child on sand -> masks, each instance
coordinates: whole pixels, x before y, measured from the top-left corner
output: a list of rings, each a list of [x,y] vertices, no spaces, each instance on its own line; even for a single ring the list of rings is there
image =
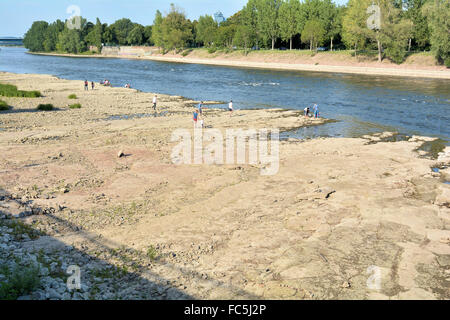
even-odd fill
[[[153,108],[156,112],[157,102],[157,96],[156,94],[153,98]]]
[[[194,128],[198,127],[197,126],[198,116],[198,111],[196,110],[194,110],[193,114]]]
[[[84,85],[85,90],[88,90],[88,82],[89,81],[85,80]]]

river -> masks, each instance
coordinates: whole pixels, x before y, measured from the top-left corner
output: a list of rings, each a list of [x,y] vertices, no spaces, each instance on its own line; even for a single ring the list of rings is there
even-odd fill
[[[318,103],[322,117],[338,120],[338,122],[318,127],[306,128],[291,133],[292,137],[311,138],[319,136],[348,137],[357,137],[365,134],[386,131],[395,131],[408,135],[421,135],[437,137],[450,141],[450,80],[405,78],[399,77],[371,76],[325,73],[280,71],[188,64],[171,63],[140,60],[93,58],[75,58],[31,55],[23,48],[1,47],[0,52],[0,72],[51,74],[64,79],[97,81],[108,79],[116,86],[122,86],[127,83],[131,83],[132,87],[143,91],[182,96],[198,100],[211,100],[227,102],[232,98],[236,109],[267,108],[303,109],[308,105]]]

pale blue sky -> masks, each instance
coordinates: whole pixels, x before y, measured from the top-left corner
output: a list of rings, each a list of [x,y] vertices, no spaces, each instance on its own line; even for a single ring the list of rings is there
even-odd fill
[[[226,18],[238,11],[246,4],[247,0],[228,0],[224,1],[216,0],[109,0],[0,0],[0,36],[15,36],[20,37],[26,32],[31,25],[33,21],[42,20],[51,22],[57,19],[64,20],[70,16],[66,11],[70,5],[76,5],[80,7],[82,16],[94,22],[96,17],[100,18],[102,22],[111,23],[118,19],[125,17],[129,18],[133,21],[145,25],[152,24],[157,9],[164,13],[168,11],[172,2],[184,9],[188,17],[193,20],[204,14],[213,14],[220,10]],[[344,4],[348,0],[333,0],[338,4]]]

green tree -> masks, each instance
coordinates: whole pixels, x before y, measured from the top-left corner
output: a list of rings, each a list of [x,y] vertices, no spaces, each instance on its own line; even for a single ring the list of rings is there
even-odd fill
[[[216,38],[216,33],[218,29],[218,25],[210,15],[206,15],[204,16],[200,16],[199,21],[198,19],[198,24],[196,24],[196,39],[197,43],[203,43],[205,46],[210,47],[213,43]]]
[[[153,44],[152,37],[152,26],[145,26],[144,31],[144,40],[145,44],[151,45]]]
[[[44,21],[35,21],[25,35],[23,40],[24,46],[32,52],[36,52],[45,51],[44,45],[45,37],[48,27],[48,23]]]
[[[335,5],[329,0],[305,0],[301,5],[297,13],[297,30],[300,34],[305,28],[307,22],[313,20],[318,20],[321,24],[325,31],[325,38],[330,40],[333,35],[331,31],[332,27],[332,22],[336,14]]]
[[[140,45],[144,43],[144,38],[145,40],[144,34],[145,30],[143,26],[138,24],[136,24],[133,29],[132,29],[128,35],[127,39],[127,43],[130,45]]]
[[[171,9],[168,15],[163,19],[161,27],[162,35],[162,44],[163,48],[167,50],[180,49],[186,47],[188,41],[192,40],[192,23],[186,19],[185,14],[178,8],[173,4],[171,4]]]
[[[368,16],[367,11],[369,1],[365,0],[349,0],[347,8],[343,18],[342,29],[342,36],[343,40],[347,47],[354,48],[355,52],[355,58],[357,55],[357,50],[365,47],[367,41],[367,37],[368,32],[367,23]]]
[[[412,46],[413,42],[417,49],[423,50],[429,46],[430,36],[430,32],[428,26],[428,22],[426,17],[423,13],[423,7],[427,0],[404,0],[404,5],[406,12],[406,17],[413,22],[412,38],[409,41],[408,51],[410,51]]]
[[[104,24],[103,27],[103,33],[102,37],[105,44],[117,44],[117,41],[115,35],[114,29],[106,24]]]
[[[246,25],[239,25],[237,28],[233,41],[235,45],[239,46],[244,48],[245,52],[247,52],[247,50],[250,46],[252,42],[253,35],[253,31]]]
[[[130,19],[124,18],[119,20],[118,20],[111,25],[111,27],[114,31],[115,36],[119,45],[127,45],[128,41],[128,37],[130,33],[133,29],[135,25]]]
[[[151,38],[153,43],[158,47],[162,47],[163,45],[162,25],[163,21],[163,17],[160,11],[158,9],[155,16],[154,23],[152,29],[152,33]]]
[[[340,34],[341,36],[342,30],[343,19],[345,12],[345,7],[341,6],[342,7],[334,7],[333,10],[333,14],[330,23],[330,28],[328,32],[328,36],[330,39],[330,50],[333,51],[334,41]]]
[[[280,36],[283,41],[289,41],[291,51],[293,47],[293,38],[297,33],[297,13],[300,8],[300,4],[299,0],[286,0],[281,3],[279,11],[278,20],[278,24],[279,28]]]
[[[263,39],[271,41],[271,47],[273,51],[275,47],[275,40],[279,37],[280,33],[278,23],[278,18],[279,8],[281,4],[281,0],[258,0],[256,3],[257,14],[258,28]]]
[[[323,26],[321,21],[317,19],[312,19],[314,20],[309,20],[306,24],[303,30],[301,35],[301,39],[303,43],[309,43],[310,45],[310,50],[317,49],[318,45],[322,44],[325,38],[326,34],[326,32]]]
[[[249,0],[246,5],[241,12],[242,12],[240,22],[240,24],[246,27],[245,30],[251,33],[250,36],[250,41],[249,45],[251,46],[254,44],[258,47],[261,39],[261,35],[258,26],[258,17],[257,4],[258,0]]]
[[[77,54],[86,51],[86,46],[84,42],[81,38],[80,31],[75,29],[68,29],[67,27],[59,34],[58,41],[56,47],[58,51]]]
[[[424,7],[424,13],[428,19],[429,27],[431,31],[430,44],[431,42],[431,48],[438,62],[443,63],[448,67],[450,67],[450,0],[430,0]]]
[[[235,36],[236,30],[236,25],[223,25],[221,24],[216,33],[216,37],[215,42],[218,47],[226,47],[231,48],[233,45],[233,40]]]
[[[61,20],[57,20],[57,21],[49,25],[45,33],[45,39],[43,43],[44,49],[44,51],[49,52],[55,51],[58,40],[59,33],[63,31],[64,29],[64,24]]]
[[[99,18],[96,19],[96,23],[95,25],[86,37],[85,40],[88,45],[91,45],[97,47],[98,51],[101,51],[102,47],[104,29],[103,24],[102,25]]]

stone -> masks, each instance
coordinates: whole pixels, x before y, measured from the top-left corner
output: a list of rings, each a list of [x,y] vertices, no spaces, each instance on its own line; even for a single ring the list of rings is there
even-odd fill
[[[120,158],[125,156],[124,152],[121,150],[120,152],[119,150],[118,157],[119,158]]]
[[[346,281],[342,284],[342,288],[347,288],[345,289],[351,288],[351,286],[350,282]]]

